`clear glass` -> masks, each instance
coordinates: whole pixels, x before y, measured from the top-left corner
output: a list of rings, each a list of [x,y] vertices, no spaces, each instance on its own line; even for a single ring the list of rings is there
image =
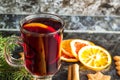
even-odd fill
[[[28,72],[32,73],[31,74],[35,79],[36,80],[51,80],[53,75],[57,72],[60,66],[60,59],[59,61],[61,50],[61,43],[63,36],[64,22],[60,17],[56,16],[57,15],[42,13],[44,14],[40,14],[32,15],[26,17],[22,20],[21,20],[20,24],[20,28],[21,36],[19,37],[12,37],[6,42],[5,49],[5,58],[8,63],[13,66],[19,67],[24,66]],[[13,46],[11,45],[22,46],[23,50],[23,55],[22,59],[16,59],[11,56],[11,51],[10,46]],[[41,23],[48,27],[45,27],[47,28],[37,26]],[[33,23],[31,26],[27,27],[25,27],[25,25]],[[34,24],[38,23],[37,24],[37,25]]]

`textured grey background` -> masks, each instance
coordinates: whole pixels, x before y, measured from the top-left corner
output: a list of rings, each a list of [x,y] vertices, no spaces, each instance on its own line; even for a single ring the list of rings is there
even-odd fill
[[[113,32],[115,33],[119,33],[120,29],[120,17],[104,16],[77,16],[63,15],[59,15],[65,22],[66,23],[65,27],[65,31],[67,30],[75,32],[80,32],[84,33],[85,32],[89,33],[94,32],[98,32],[96,33],[100,32],[104,33],[105,32],[109,33]],[[18,14],[20,15],[16,14],[0,14],[0,30],[8,30],[9,32],[10,28],[12,30],[19,30],[19,24],[20,20],[24,18],[24,17],[28,15]]]
[[[119,16],[120,14],[120,0],[0,0],[0,13],[12,13],[19,14],[34,13],[47,12],[56,14],[69,15],[99,15],[97,16],[102,15],[106,15]]]

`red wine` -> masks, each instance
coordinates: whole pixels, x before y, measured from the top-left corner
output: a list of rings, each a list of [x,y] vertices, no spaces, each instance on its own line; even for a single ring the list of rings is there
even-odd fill
[[[60,54],[60,44],[62,36],[61,38],[61,32],[55,32],[62,27],[62,24],[58,21],[54,19],[50,18],[34,18],[36,19],[32,19],[24,23],[21,30],[22,34],[22,37],[24,42],[23,49],[24,47],[25,59],[25,65],[28,71],[34,75],[39,76],[49,75],[53,74],[58,70],[59,64],[58,65]],[[30,24],[31,23],[40,23],[44,24],[48,26],[48,28],[43,28],[38,26],[34,26],[33,28],[33,26],[25,27],[26,24]],[[29,31],[29,33],[25,33],[23,30]],[[51,34],[48,33],[53,33]]]

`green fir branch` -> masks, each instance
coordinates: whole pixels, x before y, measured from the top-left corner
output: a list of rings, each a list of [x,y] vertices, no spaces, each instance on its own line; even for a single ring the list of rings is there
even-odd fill
[[[16,68],[9,65],[8,64],[5,59],[4,56],[4,45],[6,41],[7,40],[11,37],[5,37],[3,38],[1,34],[0,36],[0,80],[31,80],[32,77],[31,76],[24,68]]]

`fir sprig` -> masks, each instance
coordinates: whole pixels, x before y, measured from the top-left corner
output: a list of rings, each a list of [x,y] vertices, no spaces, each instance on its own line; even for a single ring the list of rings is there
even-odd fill
[[[1,34],[0,36],[0,80],[30,80],[31,79],[31,75],[23,68],[16,68],[9,65],[8,64],[5,59],[4,56],[4,44],[6,41],[7,40],[11,37],[5,37],[3,38]]]

